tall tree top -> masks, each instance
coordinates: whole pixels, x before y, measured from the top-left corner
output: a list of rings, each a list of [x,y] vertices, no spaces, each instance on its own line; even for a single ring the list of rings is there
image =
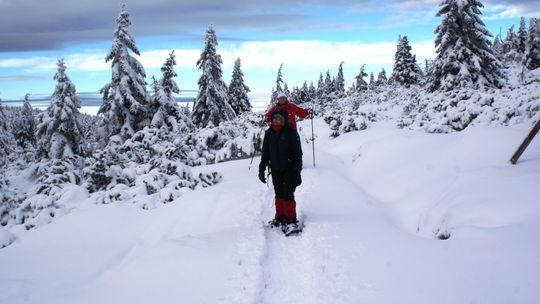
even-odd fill
[[[521,17],[520,21],[520,25],[517,34],[517,49],[519,53],[525,53],[526,49],[527,39],[527,32],[525,18]]]
[[[216,35],[213,24],[209,24],[206,31],[205,40],[205,46],[203,51],[197,63],[197,67],[200,69],[204,69],[204,65],[210,63],[207,61],[216,61],[211,64],[213,66],[220,66],[222,63],[221,55],[217,54],[217,49],[218,43]],[[217,77],[221,77],[221,67],[219,71],[214,71],[220,75],[211,75]]]
[[[161,72],[163,73],[163,77],[160,82],[161,86],[162,86],[164,91],[169,95],[173,93],[179,93],[179,89],[177,84],[174,80],[177,74],[174,68],[176,64],[174,49],[169,55],[169,56],[164,64],[161,68]]]
[[[73,105],[70,104],[67,106],[75,108],[80,108],[80,102],[76,95],[76,90],[75,86],[68,77],[66,73],[66,67],[64,59],[60,59],[57,63],[57,71],[54,76],[54,80],[58,82],[55,90],[51,99],[51,111],[58,111],[55,107],[59,107],[63,108],[65,106],[64,103],[73,103]],[[29,96],[27,93],[26,100]]]
[[[280,93],[283,92],[282,84],[284,83],[282,75],[283,62],[279,67],[276,79],[276,92]]]
[[[474,86],[481,87],[492,86],[501,87],[504,78],[500,71],[500,64],[493,54],[491,43],[487,38],[491,36],[480,17],[483,4],[476,0],[443,0],[437,13],[437,17],[443,16],[441,23],[435,30],[436,36],[435,41],[437,56],[431,75],[430,91],[442,88],[446,90],[467,86]]]
[[[119,15],[116,20],[117,24],[117,28],[114,33],[114,37],[113,44],[111,49],[106,57],[106,61],[112,60],[115,56],[115,52],[122,51],[123,47],[126,47],[130,49],[139,56],[140,52],[137,47],[135,41],[127,29],[131,26],[130,15],[128,11],[127,12],[127,7],[124,3],[121,8]]]

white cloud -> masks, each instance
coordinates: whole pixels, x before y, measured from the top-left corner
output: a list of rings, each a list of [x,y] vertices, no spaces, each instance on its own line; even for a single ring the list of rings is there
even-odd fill
[[[377,73],[384,67],[389,74],[393,65],[396,42],[361,43],[355,42],[303,41],[288,41],[248,42],[233,44],[222,43],[218,51],[223,59],[224,79],[228,81],[235,59],[241,57],[246,82],[254,92],[268,92],[274,84],[276,72],[280,64],[284,63],[284,76],[290,87],[302,84],[305,80],[316,82],[320,72],[330,71],[334,75],[340,62],[345,61],[344,72],[347,84],[352,83],[361,66],[365,63],[367,72]],[[103,72],[110,71],[110,63],[105,63],[104,59],[106,51],[102,50],[94,50],[65,56],[68,73],[79,72],[77,85],[82,86],[86,90],[95,90],[94,86],[99,86],[107,80],[103,78]],[[37,75],[49,74],[51,78],[56,68],[57,58],[37,57],[26,58],[0,59],[0,72],[5,68],[10,68],[10,73],[19,68],[26,75]],[[200,74],[196,69],[196,62],[200,55],[201,49],[175,49],[180,84],[183,89],[196,89],[196,80]],[[146,69],[148,74],[154,73],[149,69],[158,69],[163,65],[170,52],[170,48],[165,50],[152,50],[144,52],[138,58]],[[413,54],[416,54],[419,63],[423,64],[425,59],[435,58],[435,50],[433,41],[421,41],[411,44]],[[79,82],[84,78],[88,82]]]
[[[31,67],[35,67],[40,66],[44,64],[48,64],[52,59],[47,57],[43,57],[33,56],[35,57],[23,58],[16,58],[0,59],[0,68],[16,68]]]
[[[535,17],[540,15],[540,10],[536,7],[532,7],[527,3],[518,3],[514,4],[496,4],[486,5],[485,9],[486,13],[484,19],[487,20],[505,19],[514,18],[518,18],[522,16],[527,17]]]
[[[360,43],[354,42],[341,42],[294,40],[296,41],[287,41],[247,42],[234,45],[226,46],[218,50],[222,57],[226,67],[232,66],[237,57],[241,57],[243,69],[253,69],[274,70],[282,63],[291,68],[313,70],[318,70],[337,65],[342,61],[352,65],[392,65],[397,42]],[[110,63],[104,62],[105,52],[99,51],[93,51],[68,55],[65,58],[68,68],[73,71],[104,71],[110,69]],[[36,71],[55,70],[57,58],[45,57],[31,57],[26,58],[0,59],[0,68],[23,68]],[[143,52],[139,58],[145,68],[158,68],[162,66],[171,50],[166,50],[154,50]],[[177,59],[177,65],[181,68],[194,69],[201,50],[197,49],[178,49],[174,51]],[[411,44],[414,52],[419,60],[426,58],[433,58],[435,53],[433,41],[423,41]]]
[[[331,66],[337,66],[341,60],[352,66],[359,66],[363,64],[372,65],[393,65],[396,42],[361,43],[353,42],[340,42],[314,41],[285,41],[251,42],[242,43],[237,47],[227,48],[221,51],[225,64],[231,65],[237,57],[241,57],[243,69],[269,69],[274,70],[282,63],[290,68],[312,70],[324,70]],[[433,58],[435,53],[433,41],[424,41],[412,44],[413,50],[419,60],[426,58]]]

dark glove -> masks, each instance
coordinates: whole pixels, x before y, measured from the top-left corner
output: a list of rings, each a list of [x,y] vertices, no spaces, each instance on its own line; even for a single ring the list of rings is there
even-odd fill
[[[266,183],[265,171],[261,171],[260,169],[259,173],[258,178],[259,176],[259,180],[263,183]]]
[[[294,173],[295,180],[295,184],[296,186],[300,186],[302,184],[301,171],[299,170],[295,170]]]

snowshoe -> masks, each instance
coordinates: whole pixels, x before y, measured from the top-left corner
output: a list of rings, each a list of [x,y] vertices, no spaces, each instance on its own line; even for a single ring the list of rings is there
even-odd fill
[[[301,233],[303,229],[303,223],[296,221],[297,222],[287,224],[282,226],[282,231],[286,236],[295,235]]]
[[[278,216],[270,221],[269,222],[269,226],[272,228],[279,228],[285,226],[283,225],[287,225],[287,218],[283,216]]]
[[[276,219],[273,219],[267,223],[269,224],[270,228],[277,228],[282,226],[282,222],[280,220]]]

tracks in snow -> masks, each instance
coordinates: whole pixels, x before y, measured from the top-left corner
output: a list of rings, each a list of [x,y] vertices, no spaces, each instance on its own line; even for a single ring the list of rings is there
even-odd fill
[[[361,212],[366,205],[353,201],[359,198],[353,184],[345,176],[341,176],[335,168],[343,166],[339,159],[319,151],[319,155],[324,155],[325,166],[315,170],[307,168],[304,172],[304,184],[298,188],[297,195],[299,217],[306,219],[306,227],[301,235],[292,237],[285,237],[281,232],[265,229],[266,250],[261,260],[262,280],[262,287],[258,297],[251,303],[352,303],[356,292],[360,290],[351,285],[346,267],[351,261],[346,259],[355,258],[355,254],[349,254],[358,248],[351,244],[351,251],[347,254],[342,254],[342,246],[348,243],[344,238],[347,227],[341,224],[343,220],[347,221],[351,219],[349,212]],[[273,200],[273,190],[264,192],[261,214],[263,221],[269,219],[274,215]],[[348,196],[351,200],[331,199],[333,190],[341,196]],[[354,204],[361,205],[355,208]]]

